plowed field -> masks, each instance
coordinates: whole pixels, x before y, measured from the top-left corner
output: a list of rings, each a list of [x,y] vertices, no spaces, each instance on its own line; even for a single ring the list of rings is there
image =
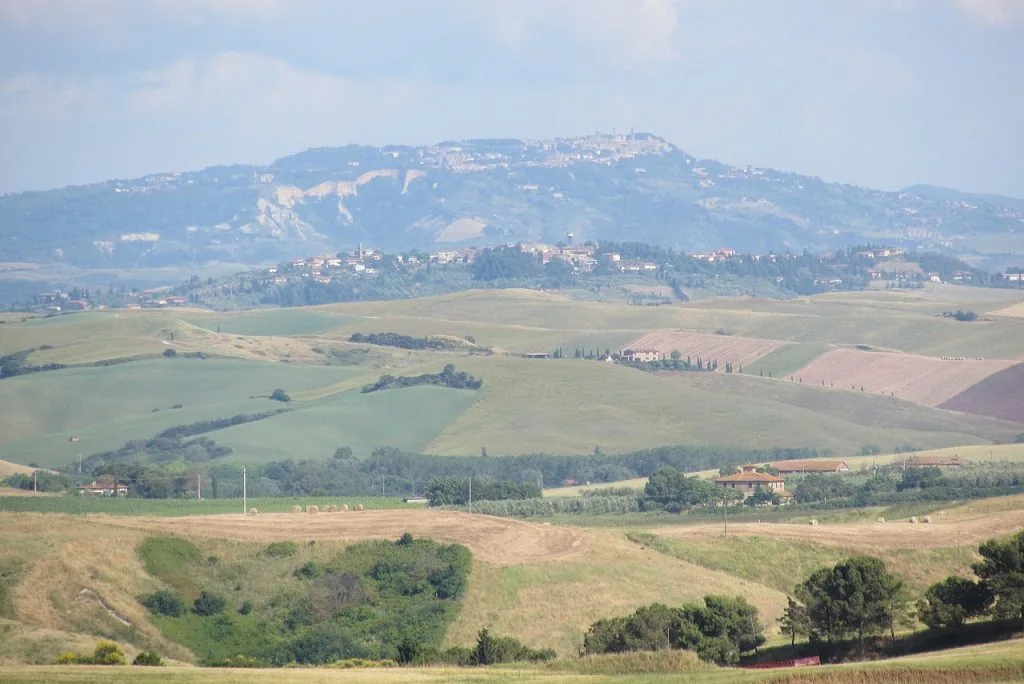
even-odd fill
[[[699,355],[702,359],[717,360],[723,369],[726,362],[730,362],[737,366],[749,364],[787,343],[774,340],[683,331],[662,330],[648,334],[631,343],[627,348],[640,349],[655,349],[668,356],[674,351],[679,351],[684,359],[688,356],[695,360]]]
[[[972,359],[952,360],[899,353],[862,351],[853,349],[834,349],[826,353],[792,375],[794,379],[800,378],[805,385],[830,387],[890,395],[927,406],[938,406],[988,377],[1013,365],[1014,361],[997,359],[985,360]]]
[[[941,408],[1024,423],[1024,362],[990,376],[941,404]]]

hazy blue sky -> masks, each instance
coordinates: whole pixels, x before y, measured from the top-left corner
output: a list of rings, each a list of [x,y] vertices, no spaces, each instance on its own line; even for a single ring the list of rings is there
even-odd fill
[[[660,134],[693,154],[890,189],[921,182],[1024,197],[1024,1],[1018,0],[347,0],[0,0],[0,193],[236,162],[262,162],[309,147],[358,143],[426,143],[468,137],[543,137],[635,128]]]

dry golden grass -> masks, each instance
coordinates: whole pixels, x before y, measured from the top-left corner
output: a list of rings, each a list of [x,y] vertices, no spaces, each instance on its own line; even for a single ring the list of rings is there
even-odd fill
[[[37,469],[30,466],[26,466],[2,460],[0,460],[0,479],[6,478],[18,473],[25,473],[30,474]]]
[[[1012,305],[991,312],[993,315],[1017,318],[1024,318],[1024,302],[1019,302]]]
[[[984,540],[1018,531],[1024,526],[1024,510],[1000,510],[978,515],[958,514],[955,508],[932,515],[933,522],[912,524],[904,520],[884,522],[810,525],[806,524],[744,523],[729,523],[729,535],[757,536],[857,549],[866,552],[905,548],[918,549],[955,547],[959,543],[966,547],[976,546]],[[722,524],[663,527],[651,531],[659,536],[679,539],[720,537],[723,532]],[[998,500],[993,500],[991,506],[996,507]]]
[[[583,530],[534,523],[513,519],[437,510],[378,510],[325,514],[314,516],[287,513],[267,514],[251,517],[221,515],[162,518],[96,516],[90,519],[111,529],[166,532],[191,536],[253,541],[292,540],[319,540],[352,541],[381,538],[398,538],[405,532],[446,542],[458,542],[468,547],[477,559],[499,565],[556,560],[576,555],[592,541],[592,535]]]
[[[13,592],[13,608],[18,621],[32,627],[78,633],[105,635],[124,641],[133,633],[136,645],[155,648],[175,659],[192,660],[186,649],[165,639],[149,622],[145,610],[135,598],[157,588],[157,583],[144,572],[134,549],[144,535],[130,530],[113,530],[99,521],[68,516],[47,516],[39,514],[0,514],[0,555],[21,557],[29,566]]]
[[[699,599],[709,593],[742,594],[758,607],[766,624],[772,624],[785,607],[785,594],[759,584],[678,560],[628,541],[621,531],[592,530],[578,552],[555,562],[536,562],[501,566],[481,559],[475,560],[464,608],[446,637],[449,644],[470,644],[481,627],[492,627],[497,633],[514,635],[533,647],[552,647],[562,656],[575,654],[589,625],[598,619],[628,614],[640,606],[656,602],[672,605]]]

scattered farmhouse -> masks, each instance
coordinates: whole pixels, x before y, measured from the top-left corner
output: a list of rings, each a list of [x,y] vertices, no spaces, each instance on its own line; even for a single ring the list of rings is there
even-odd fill
[[[850,469],[845,462],[840,460],[783,460],[773,462],[769,464],[771,468],[779,472],[780,475],[810,473],[831,473],[846,472]]]
[[[658,361],[663,359],[664,355],[656,349],[625,349],[620,352],[620,359],[629,362],[645,362]]]
[[[905,465],[908,467],[931,467],[946,468],[950,469],[963,467],[967,463],[957,456],[930,456],[922,455],[920,456],[914,456],[906,460]]]
[[[727,489],[739,490],[743,494],[744,498],[748,498],[760,490],[766,490],[781,496],[789,495],[784,490],[784,478],[766,473],[756,473],[756,466],[748,465],[743,467],[742,472],[716,478],[715,483]]]
[[[79,494],[90,494],[102,496],[127,495],[129,490],[128,486],[115,480],[115,478],[107,476],[102,476],[97,478],[87,485],[78,485]]]

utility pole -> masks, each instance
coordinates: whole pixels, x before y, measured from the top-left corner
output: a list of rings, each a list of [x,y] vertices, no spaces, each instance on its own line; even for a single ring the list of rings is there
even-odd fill
[[[246,515],[248,510],[247,503],[247,467],[243,464],[243,515]]]
[[[381,493],[382,491],[381,496],[383,499],[385,495],[385,486],[384,475],[382,471],[381,476],[381,488],[382,486]]]
[[[727,497],[723,499],[724,524],[724,537],[727,538],[728,534],[728,519],[727,515],[728,507]]]
[[[36,492],[38,491],[37,486],[37,470],[36,470],[34,471],[33,472],[33,491]]]
[[[472,514],[472,477],[470,474],[469,479],[468,504],[468,512]]]
[[[197,496],[198,500],[202,500],[201,485],[201,473],[197,473]]]
[[[82,465],[83,455],[81,452],[79,455],[80,462],[79,467],[79,474],[83,473],[82,472]]]

